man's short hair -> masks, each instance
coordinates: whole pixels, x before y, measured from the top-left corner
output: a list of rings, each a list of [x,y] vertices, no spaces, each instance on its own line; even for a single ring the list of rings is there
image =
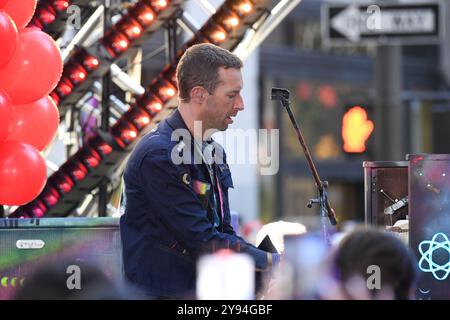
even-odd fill
[[[200,86],[204,88],[211,94],[213,93],[219,82],[219,78],[218,71],[221,66],[226,69],[231,68],[238,69],[242,68],[242,61],[235,55],[227,50],[211,44],[198,44],[188,48],[181,58],[178,64],[176,73],[180,99],[185,102],[190,102],[190,93],[193,88],[197,86]]]

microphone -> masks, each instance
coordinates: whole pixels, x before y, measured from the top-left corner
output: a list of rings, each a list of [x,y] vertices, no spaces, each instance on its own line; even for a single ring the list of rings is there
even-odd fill
[[[289,101],[290,97],[290,92],[286,89],[273,87],[271,90],[271,100],[285,100]]]
[[[300,129],[296,120],[290,108],[290,94],[289,90],[283,88],[279,88],[273,87],[271,90],[271,99],[274,100],[280,101],[283,107],[285,107],[293,126],[298,139],[300,143],[307,161],[309,167],[315,182],[318,190],[319,198],[310,200],[308,207],[311,207],[313,202],[314,203],[320,204],[321,212],[321,216],[328,216],[329,220],[332,225],[337,225],[337,221],[335,213],[329,202],[327,192],[327,188],[328,184],[327,181],[322,181],[319,175],[315,166],[309,150]]]

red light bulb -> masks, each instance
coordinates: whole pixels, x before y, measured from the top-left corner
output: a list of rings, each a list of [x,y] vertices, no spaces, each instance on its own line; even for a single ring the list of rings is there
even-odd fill
[[[215,44],[219,44],[223,42],[226,38],[227,34],[224,28],[217,24],[213,21],[210,21],[205,27],[202,31],[201,33],[208,38],[211,42]]]
[[[57,106],[59,105],[60,99],[55,91],[54,91],[50,93],[50,96],[54,101]]]
[[[97,69],[100,64],[100,62],[98,58],[90,54],[84,49],[80,49],[80,50],[81,51],[77,52],[75,60],[79,62],[86,72],[90,72],[96,69]]]
[[[99,61],[96,57],[90,56],[85,60],[84,61],[83,65],[87,67],[87,68],[92,70],[93,69],[97,68],[99,65]]]
[[[34,201],[30,207],[30,211],[31,211],[33,216],[37,218],[39,218],[43,217],[48,210],[47,209],[44,204],[40,201]]]
[[[226,38],[226,33],[220,30],[215,32],[211,35],[211,39],[212,39],[214,43],[219,43],[223,42]]]
[[[132,141],[136,139],[138,135],[138,131],[137,130],[127,119],[123,118],[121,118],[111,129],[111,133],[116,137],[116,141],[123,147],[130,144]]]
[[[60,99],[62,99],[69,95],[72,92],[73,86],[69,79],[65,76],[63,76],[55,89],[55,91]]]
[[[120,32],[116,30],[112,29],[102,40],[102,42],[109,54],[114,58],[118,57],[120,54],[127,50],[130,44],[130,43],[126,36]]]
[[[214,17],[215,22],[221,25],[227,32],[231,32],[234,29],[240,24],[240,20],[238,15],[227,7],[223,6],[221,10]]]
[[[38,28],[42,30],[44,26],[43,25],[41,21],[39,21],[39,19],[35,16],[31,21],[29,24],[29,27],[34,27]]]
[[[69,7],[70,1],[68,0],[54,0],[52,1],[51,2],[52,6],[58,11],[60,12],[65,10]]]
[[[147,92],[147,93],[141,96],[137,101],[137,106],[146,110],[148,114],[152,117],[158,113],[163,108],[163,104],[161,100],[154,95],[149,92]]]
[[[166,81],[164,81],[164,84],[159,87],[157,87],[158,96],[160,97],[163,102],[166,102],[175,96],[176,92],[176,88],[174,87]],[[162,109],[160,107],[160,109],[158,111]]]
[[[234,0],[236,1],[232,1],[231,6],[232,9],[241,17],[249,15],[253,10],[254,6],[252,2],[253,1],[247,0]]]
[[[131,129],[127,129],[123,131],[121,137],[125,140],[132,140],[136,138],[137,136],[137,132],[135,130]]]
[[[152,24],[155,18],[155,14],[154,13],[150,7],[141,2],[139,2],[129,11],[129,15],[134,19],[139,22],[140,25],[144,28],[146,28]]]
[[[132,41],[138,38],[142,35],[143,29],[139,23],[135,20],[127,16],[125,16],[117,23],[116,28],[124,34],[125,34],[128,39],[128,40]]]
[[[92,148],[85,148],[81,149],[77,154],[77,158],[89,169],[94,168],[98,166],[101,160],[101,158],[99,154]]]
[[[48,25],[54,22],[56,18],[56,13],[52,7],[48,4],[46,4],[46,5],[40,8],[36,14],[36,15],[43,24],[44,25]]]
[[[98,135],[95,136],[89,139],[89,145],[103,158],[107,155],[111,153],[113,149],[112,148],[111,146]]]
[[[49,182],[53,185],[58,189],[60,193],[64,194],[69,192],[72,188],[74,184],[74,183],[68,175],[63,172],[59,170],[53,175],[49,178]]]
[[[126,112],[125,117],[132,122],[135,127],[139,130],[141,130],[149,124],[151,119],[149,115],[142,109],[138,107],[133,107],[128,111]]]
[[[84,179],[88,171],[86,167],[79,161],[75,158],[72,158],[69,162],[64,165],[64,169],[63,170],[76,182],[78,182]]]
[[[68,75],[70,79],[72,84],[74,84],[74,86],[78,85],[83,82],[86,78],[87,74],[87,71],[80,65],[82,64],[74,63],[66,69],[64,73]]]
[[[166,0],[150,0],[150,3],[153,9],[157,12],[159,12],[165,9],[168,5],[168,1]]]
[[[51,207],[55,205],[59,200],[60,196],[56,189],[50,185],[47,185],[42,193],[39,197],[39,198],[43,200],[44,204],[48,207]]]

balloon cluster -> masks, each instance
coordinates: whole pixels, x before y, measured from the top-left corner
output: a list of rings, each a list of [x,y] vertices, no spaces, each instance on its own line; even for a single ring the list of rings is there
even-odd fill
[[[59,115],[57,107],[49,95],[57,84],[61,76],[63,65],[59,49],[55,42],[50,36],[36,28],[26,28],[35,10],[37,0],[0,0],[0,155],[0,204],[7,205],[23,205],[34,199],[44,188],[46,180],[46,164],[40,152],[50,144],[56,134],[59,122]]]

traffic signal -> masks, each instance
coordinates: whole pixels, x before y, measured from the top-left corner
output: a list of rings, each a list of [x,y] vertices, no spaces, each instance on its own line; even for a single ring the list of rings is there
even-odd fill
[[[354,106],[349,109],[344,115],[342,119],[342,130],[343,148],[345,152],[352,153],[362,153],[366,151],[366,143],[372,133],[374,129],[374,124],[368,117],[367,111],[363,108],[359,106]]]

